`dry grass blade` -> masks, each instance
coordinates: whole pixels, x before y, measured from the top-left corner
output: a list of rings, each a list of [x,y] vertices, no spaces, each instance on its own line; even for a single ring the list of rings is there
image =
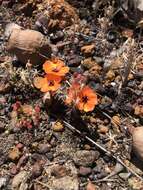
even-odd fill
[[[142,182],[143,180],[143,178],[134,171],[123,162],[120,158],[115,156],[116,155],[111,154],[113,153],[109,151],[97,143],[89,137],[86,135],[84,137],[85,139],[93,144],[109,156],[111,156],[113,158],[122,165],[130,172],[135,176],[141,180]],[[66,128],[67,127],[71,130],[75,132],[76,132],[81,135],[81,132],[73,126],[67,122],[65,121],[62,122],[65,124]]]

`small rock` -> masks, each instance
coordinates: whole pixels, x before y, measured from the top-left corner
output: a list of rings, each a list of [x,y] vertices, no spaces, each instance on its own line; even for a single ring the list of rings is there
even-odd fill
[[[52,126],[53,131],[58,132],[62,132],[64,129],[64,127],[62,123],[60,122],[56,122],[53,126],[53,128]]]
[[[95,118],[91,116],[90,119],[90,121],[94,126],[97,122],[96,118]]]
[[[97,158],[97,153],[94,151],[80,150],[81,151],[77,151],[74,155],[73,159],[76,165],[81,166],[90,166],[94,163]]]
[[[92,77],[97,77],[95,78],[99,77],[99,76],[101,72],[102,67],[95,62],[93,68],[92,66],[89,70],[89,72]]]
[[[8,179],[5,177],[1,177],[0,180],[0,189],[1,189],[6,186]]]
[[[90,167],[83,167],[81,166],[79,170],[79,175],[83,176],[87,176],[87,175],[91,174],[92,171]]]
[[[26,64],[29,62],[33,65],[43,63],[45,60],[45,58],[36,52],[35,49],[38,49],[39,53],[40,53],[45,56],[50,56],[52,51],[51,49],[51,45],[49,43],[48,39],[43,35],[40,32],[28,29],[24,30],[18,29],[14,29],[14,26],[12,26],[8,29],[7,25],[6,28],[5,33],[8,33],[10,29],[11,32],[8,37],[7,48],[8,52],[15,55],[20,62]],[[19,36],[18,38],[16,37]],[[28,42],[27,40],[28,37]]]
[[[25,165],[28,160],[29,156],[30,155],[23,155],[19,160],[17,166],[17,168],[19,168],[24,165]]]
[[[54,179],[49,186],[52,187],[49,189],[54,190],[60,190],[64,188],[64,190],[79,190],[79,185],[78,178],[74,178],[69,176],[66,176],[58,179]]]
[[[143,186],[143,183],[140,179],[139,181],[136,177],[132,177],[128,179],[128,183],[130,188],[136,190],[141,190]]]
[[[43,156],[37,153],[33,153],[31,156],[32,160],[37,161],[39,161],[43,159]]]
[[[50,144],[40,144],[38,147],[38,153],[43,154],[47,153],[49,150],[50,152],[51,146]]]
[[[115,74],[113,70],[109,70],[106,74],[106,80],[113,81],[115,78]]]
[[[104,61],[105,60],[101,57],[93,56],[95,57],[93,57],[97,64],[102,65],[103,65]]]
[[[72,56],[69,56],[68,61],[68,66],[71,67],[78,67],[79,66],[81,62],[81,58],[80,57],[75,55],[74,53]]]
[[[18,173],[18,169],[16,165],[13,165],[11,169],[10,168],[10,172],[12,175],[16,175]]]
[[[20,152],[18,148],[16,147],[15,147],[11,150],[10,151],[8,155],[8,158],[13,161],[14,161],[18,160],[20,156]]]
[[[81,52],[85,54],[92,54],[94,50],[95,46],[96,45],[92,44],[90,45],[86,45],[81,48]]]
[[[12,184],[12,189],[15,190],[27,190],[28,188],[26,182],[29,176],[27,172],[26,171],[22,171],[16,175],[13,179]],[[26,185],[25,186],[25,188],[20,187],[23,186],[22,184]]]
[[[25,146],[21,143],[19,143],[15,146],[20,150]]]
[[[65,176],[68,175],[68,170],[66,169],[67,168],[61,165],[58,165],[56,166],[53,168],[52,167],[51,175],[57,177],[55,178],[60,178]]]
[[[130,177],[131,173],[121,173],[119,174],[120,178],[123,178],[121,179],[126,180]]]
[[[92,170],[94,174],[100,173],[102,169],[101,165],[97,165],[97,166],[92,169],[94,170]]]
[[[48,183],[47,184],[51,190],[58,190],[62,189],[67,190],[79,190],[79,183],[77,173],[77,169],[76,169],[74,164],[72,163],[66,162],[68,163],[64,163],[64,166],[60,166],[59,164],[52,164],[51,166],[47,166],[46,171],[48,179]],[[58,170],[59,167],[59,172]]]
[[[85,59],[81,62],[82,66],[86,68],[86,69],[90,69],[97,63],[91,58],[92,57],[88,58]]]
[[[62,31],[58,31],[55,33],[51,33],[50,35],[50,39],[52,43],[57,43],[57,42],[62,40],[64,37],[64,33]]]
[[[46,156],[50,162],[51,161],[54,159],[54,156],[52,152],[50,152],[46,154]]]
[[[143,117],[143,106],[141,105],[137,105],[136,107],[135,105],[134,113],[135,115]]]
[[[99,130],[98,128],[99,133],[101,133],[106,134],[108,131],[109,130],[108,127],[107,127],[103,125],[100,125],[98,126]]]
[[[137,157],[138,158],[141,160],[143,160],[143,146],[142,148],[143,141],[143,137],[142,139],[143,135],[143,127],[137,127],[135,128],[134,128],[130,130],[132,133],[132,143],[133,151]]]
[[[89,181],[87,185],[86,190],[96,190],[96,188],[94,184]]]
[[[39,177],[42,173],[43,169],[42,165],[40,164],[38,163],[40,162],[36,162],[33,166],[32,171],[32,177],[35,178]]]
[[[101,173],[97,174],[97,178],[100,179],[101,179],[107,176],[108,175],[105,171],[101,171]]]
[[[91,150],[91,146],[87,144],[85,144],[84,147],[85,150]]]

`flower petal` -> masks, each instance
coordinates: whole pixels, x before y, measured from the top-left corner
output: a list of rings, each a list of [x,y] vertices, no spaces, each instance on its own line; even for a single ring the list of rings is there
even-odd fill
[[[44,82],[44,78],[42,77],[35,77],[33,83],[36,88],[40,89],[42,86]]]
[[[62,79],[62,77],[60,76],[56,76],[58,75],[52,74],[51,73],[46,75],[45,76],[48,81],[57,81],[55,82],[60,83]]]
[[[61,76],[63,76],[69,72],[69,67],[65,67],[67,66],[63,67],[62,67],[60,71]]]
[[[81,101],[77,103],[76,106],[80,111],[84,110],[84,102]]]
[[[85,104],[84,105],[83,111],[87,112],[92,111],[94,110],[95,106],[95,104],[91,103],[92,104],[87,103]]]
[[[55,83],[53,86],[49,86],[49,91],[55,91],[59,89],[61,85],[59,83]]]

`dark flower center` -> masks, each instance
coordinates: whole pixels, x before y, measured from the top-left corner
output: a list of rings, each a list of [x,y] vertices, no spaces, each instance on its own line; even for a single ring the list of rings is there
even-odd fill
[[[83,96],[82,98],[82,102],[85,103],[87,103],[88,99],[88,97],[87,96]]]
[[[49,86],[54,86],[54,81],[50,81],[48,82]]]
[[[59,68],[57,67],[53,69],[53,72],[59,72]]]

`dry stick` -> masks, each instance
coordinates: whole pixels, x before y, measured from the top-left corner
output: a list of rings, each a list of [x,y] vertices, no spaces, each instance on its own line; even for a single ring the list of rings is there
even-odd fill
[[[84,137],[85,139],[93,144],[100,149],[109,156],[110,156],[120,163],[122,165],[135,176],[138,177],[142,182],[143,180],[143,178],[135,172],[130,168],[127,166],[126,165],[120,158],[115,156],[114,154],[113,156],[111,152],[107,150],[103,147],[94,141],[86,135]],[[64,121],[63,122],[66,126],[67,127],[71,130],[76,132],[81,135],[81,132],[70,124],[68,122]]]
[[[44,187],[45,187],[49,188],[50,187],[46,184],[38,180],[34,180],[35,182],[43,186]]]
[[[131,69],[134,57],[133,59],[133,44],[129,53],[129,58],[125,61],[127,61],[127,64],[125,68],[124,79],[123,80],[122,87],[125,87],[127,83],[129,74],[130,74]]]

